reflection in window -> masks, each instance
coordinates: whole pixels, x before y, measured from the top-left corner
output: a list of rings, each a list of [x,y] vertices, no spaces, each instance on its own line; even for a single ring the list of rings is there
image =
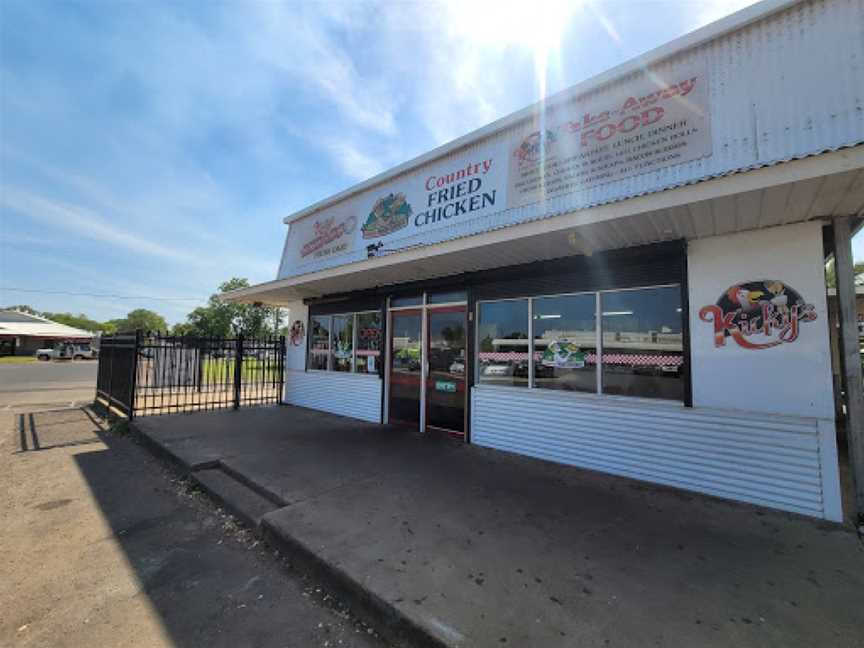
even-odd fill
[[[357,335],[356,368],[357,373],[378,373],[378,368],[381,361],[381,317],[379,312],[363,313],[357,315]]]
[[[602,323],[602,389],[604,393],[633,396],[683,400],[684,392],[683,369],[684,365],[680,287],[666,287],[601,293]]]
[[[480,383],[502,384],[528,386],[529,341],[528,336],[528,299],[517,300],[487,303],[480,303],[479,308],[478,337],[479,344],[478,363],[478,377]]]
[[[596,293],[533,299],[534,369],[534,386],[544,388],[595,393],[597,389],[596,374],[597,357],[596,350]]]
[[[311,320],[309,350],[309,358],[308,365],[309,369],[327,370],[328,366],[329,348],[330,340],[330,324],[331,318],[328,316],[313,316]]]
[[[351,372],[353,368],[353,315],[338,315],[333,317],[332,330],[332,360],[331,369],[334,371],[347,372]]]
[[[529,364],[533,373],[532,388],[611,394],[683,401],[684,397],[685,358],[683,352],[683,321],[680,286],[673,286],[543,297],[478,304],[478,383],[528,386]],[[531,310],[532,350],[528,344],[527,313]],[[598,359],[597,346],[598,325],[602,339],[602,354]],[[602,319],[596,322],[599,299]],[[598,366],[601,372],[601,385],[597,384]]]

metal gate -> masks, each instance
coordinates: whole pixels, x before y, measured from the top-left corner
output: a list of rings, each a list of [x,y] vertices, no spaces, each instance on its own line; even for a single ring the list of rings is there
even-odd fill
[[[241,335],[233,338],[171,336],[139,332],[132,334],[121,334],[101,337],[96,397],[129,416],[201,411],[281,402],[284,373],[285,337],[247,338]]]

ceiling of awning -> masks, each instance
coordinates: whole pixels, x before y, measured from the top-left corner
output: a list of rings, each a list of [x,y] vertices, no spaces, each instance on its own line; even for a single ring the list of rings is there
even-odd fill
[[[864,145],[850,149],[704,182],[699,184],[481,234],[322,271],[261,284],[231,294],[229,300],[283,304],[302,299],[496,268],[535,261],[623,248],[682,238],[690,240],[841,215],[857,215],[864,212]],[[831,164],[818,164],[819,159],[830,160]]]

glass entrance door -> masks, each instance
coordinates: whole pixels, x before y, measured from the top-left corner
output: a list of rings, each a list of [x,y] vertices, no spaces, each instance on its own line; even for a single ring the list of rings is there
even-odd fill
[[[455,306],[427,310],[428,341],[427,348],[428,374],[426,381],[426,404],[427,410],[426,425],[461,434],[465,432],[466,370],[466,310],[464,306]]]
[[[416,427],[420,426],[422,375],[422,310],[392,311],[389,331],[390,349],[389,388],[389,421],[396,423],[406,423]]]

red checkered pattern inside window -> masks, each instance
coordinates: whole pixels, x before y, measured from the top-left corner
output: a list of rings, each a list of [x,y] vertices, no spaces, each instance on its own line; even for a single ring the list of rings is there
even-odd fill
[[[677,355],[623,354],[603,354],[603,362],[610,364],[618,364],[636,366],[679,366],[683,365],[683,356]]]
[[[603,357],[603,363],[636,366],[682,366],[684,362],[682,355],[665,354],[661,355],[606,353]],[[479,356],[481,361],[497,361],[501,362],[528,361],[529,354],[516,352],[481,352]],[[590,352],[586,357],[586,364],[596,364],[597,360],[596,354]],[[534,352],[535,360],[541,360],[543,352]]]

